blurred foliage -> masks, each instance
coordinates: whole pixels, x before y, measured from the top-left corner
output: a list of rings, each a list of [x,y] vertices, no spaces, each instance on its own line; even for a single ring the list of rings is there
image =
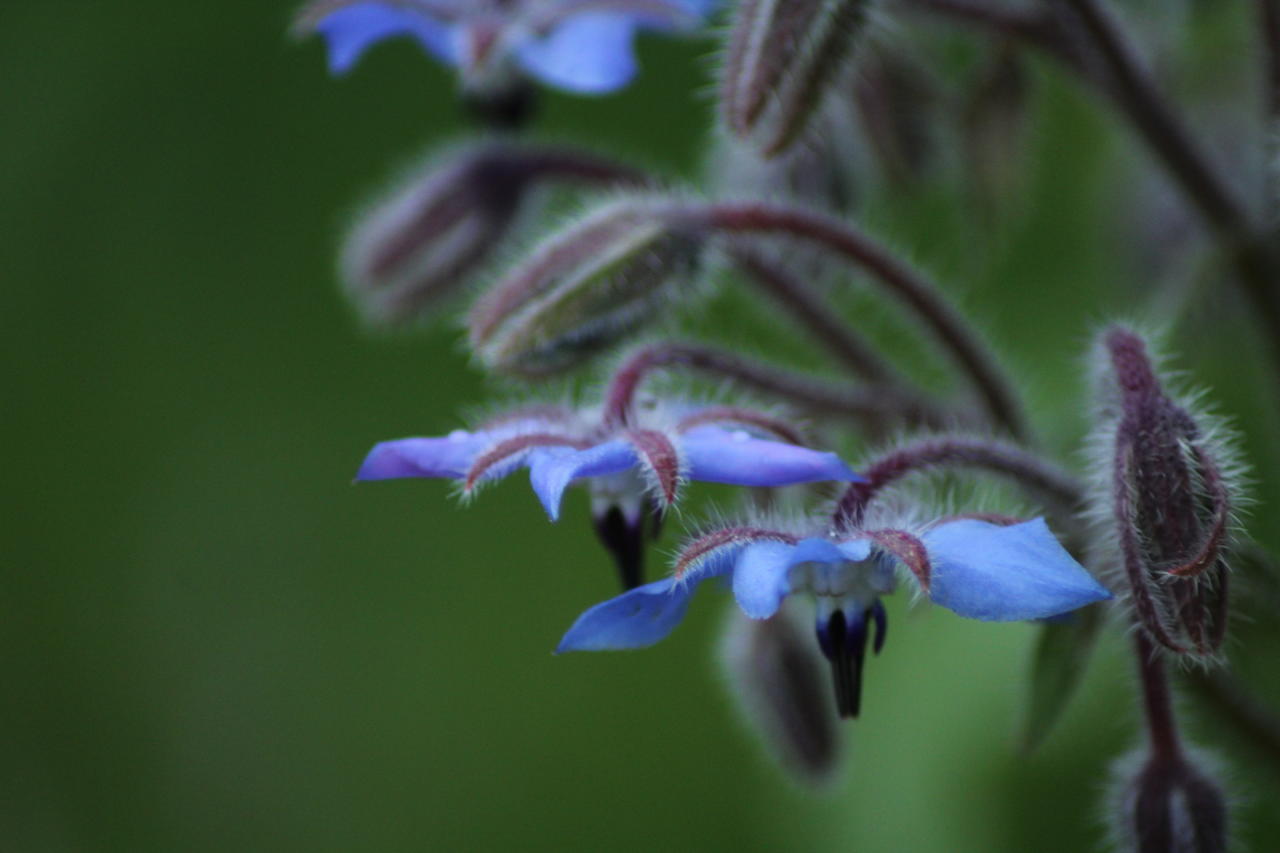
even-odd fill
[[[437,481],[348,485],[361,454],[377,439],[450,430],[487,391],[447,329],[384,340],[363,335],[338,294],[331,257],[347,211],[422,147],[460,134],[448,75],[403,42],[378,49],[346,80],[325,74],[319,44],[287,42],[288,3],[96,4],[52,0],[0,10],[2,303],[6,464],[0,606],[0,659],[8,696],[0,708],[0,849],[31,851],[763,850],[1082,851],[1100,843],[1099,794],[1107,763],[1134,740],[1128,673],[1117,631],[1110,629],[1081,696],[1040,752],[1022,756],[1016,738],[1033,633],[1029,626],[984,626],[891,602],[895,636],[868,672],[864,717],[853,726],[849,768],[837,785],[817,797],[793,789],[737,722],[711,661],[721,599],[705,594],[672,640],[644,653],[551,657],[556,639],[582,608],[613,593],[613,571],[591,538],[580,494],[557,526],[548,525],[522,483],[507,483],[464,512]],[[1037,62],[1024,201],[994,224],[980,225],[949,178],[868,196],[864,221],[938,274],[983,321],[1033,395],[1035,420],[1057,450],[1072,451],[1085,421],[1080,356],[1092,327],[1166,285],[1132,264],[1133,141],[1053,69]],[[614,148],[681,174],[694,175],[710,114],[708,44],[644,41],[641,82],[609,100],[548,97],[540,131]],[[1243,426],[1260,481],[1257,521],[1277,503],[1276,407],[1248,317],[1210,262],[1177,341],[1179,360]],[[1276,769],[1252,762],[1247,744],[1228,743],[1248,839],[1280,838]],[[1242,10],[1201,3],[1214,22],[1195,54],[1201,65],[1253,56]],[[1274,625],[1252,624],[1234,651],[1254,686],[1276,704]],[[723,336],[746,337],[748,311],[722,298],[703,315]],[[950,41],[937,60],[943,75],[967,55]],[[1223,744],[1206,715],[1202,743]]]

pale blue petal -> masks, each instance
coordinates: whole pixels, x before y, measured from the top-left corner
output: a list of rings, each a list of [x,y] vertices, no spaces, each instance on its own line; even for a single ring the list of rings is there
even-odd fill
[[[358,61],[368,47],[381,40],[399,36],[412,36],[441,61],[453,65],[457,64],[456,51],[452,43],[450,27],[424,13],[377,2],[367,2],[344,7],[326,16],[316,24],[315,29],[325,37],[328,45],[330,71],[335,74],[345,73]]]
[[[486,433],[465,433],[460,431],[452,436],[436,438],[409,438],[378,443],[367,455],[356,476],[356,480],[365,481],[412,477],[434,477],[463,478],[470,468],[475,456],[493,441]]]
[[[791,567],[804,563],[840,563],[848,559],[841,550],[826,539],[808,538],[794,545],[773,541],[761,541],[748,546],[740,553],[733,570],[733,593],[742,611],[752,619],[765,619],[774,615],[789,592],[788,573]]]
[[[837,543],[837,546],[846,559],[851,562],[860,562],[869,558],[872,550],[872,544],[870,540],[863,538]]]
[[[572,15],[557,25],[547,35],[529,40],[519,45],[516,52],[520,63],[530,75],[553,87],[581,94],[605,94],[621,88],[630,82],[636,73],[636,64],[632,44],[636,23],[628,16],[603,12]]]
[[[531,484],[552,521],[557,520],[561,501],[564,491],[573,480],[581,477],[598,476],[619,473],[635,466],[637,462],[635,451],[627,441],[614,440],[583,450],[568,448],[550,448],[532,456],[529,461]]]
[[[786,443],[755,438],[744,431],[727,430],[716,427],[699,427],[681,435],[680,444],[687,463],[689,477],[694,480],[748,486],[778,486],[821,481],[855,481],[861,479],[834,453],[822,452]]]
[[[945,522],[922,536],[932,564],[930,596],[933,601],[961,615],[987,621],[1006,621],[1040,619],[1060,614],[1112,596],[1066,551],[1049,530],[1043,519],[1038,519],[1008,527],[970,519]]]
[[[685,615],[696,581],[677,582],[672,577],[635,588],[617,597],[596,605],[580,615],[559,643],[556,652],[609,650],[642,648],[658,642],[670,634]]]

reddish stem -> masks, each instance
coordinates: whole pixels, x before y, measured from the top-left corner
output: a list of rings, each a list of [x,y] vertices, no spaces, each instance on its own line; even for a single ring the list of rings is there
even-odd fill
[[[666,342],[644,348],[633,354],[615,373],[605,393],[603,419],[606,425],[615,426],[629,423],[635,393],[649,373],[658,368],[677,366],[728,379],[748,388],[764,392],[810,410],[868,421],[877,424],[887,419],[900,420],[916,425],[944,423],[954,418],[927,400],[889,389],[857,389],[831,385],[801,373],[746,359],[734,353],[698,345]]]
[[[700,208],[686,207],[684,215],[713,229],[737,233],[784,234],[818,243],[834,251],[868,272],[872,278],[905,303],[955,357],[958,367],[969,376],[993,421],[1019,440],[1027,441],[1029,434],[1013,390],[993,356],[977,334],[931,282],[903,263],[884,247],[848,224],[832,217],[798,208],[764,203],[719,203]]]
[[[1067,474],[1034,454],[1015,446],[969,437],[946,437],[917,441],[893,451],[861,469],[865,481],[851,484],[839,502],[833,520],[838,529],[849,530],[861,525],[869,504],[884,488],[910,474],[943,467],[977,467],[1012,479],[1034,493],[1046,497],[1067,510],[1077,508],[1082,496],[1079,485]]]

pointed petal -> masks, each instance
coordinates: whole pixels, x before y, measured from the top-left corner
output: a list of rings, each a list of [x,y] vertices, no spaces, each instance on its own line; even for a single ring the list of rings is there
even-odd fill
[[[610,650],[640,648],[652,645],[669,635],[683,618],[697,581],[681,582],[669,578],[641,586],[591,608],[582,614],[564,636],[555,652]]]
[[[432,438],[409,438],[378,443],[367,455],[356,476],[357,481],[367,481],[411,477],[434,477],[463,478],[473,459],[491,440],[485,433],[468,433],[460,430],[446,437]]]
[[[733,572],[733,590],[735,598],[743,611],[749,618],[760,619],[769,618],[775,614],[789,591],[788,572],[794,566],[804,563],[840,563],[848,559],[839,548],[826,539],[808,538],[793,545],[776,542],[760,542],[749,546],[742,551],[736,562]]]
[[[388,37],[411,36],[417,39],[428,51],[447,64],[457,64],[456,53],[451,43],[450,27],[420,11],[411,10],[380,2],[366,2],[343,7],[319,20],[313,27],[325,37],[329,50],[329,64],[332,74],[343,74],[351,68],[371,45]]]
[[[680,483],[681,461],[677,447],[664,433],[654,430],[627,430],[624,437],[632,445],[637,460],[662,509],[675,502]]]
[[[1110,598],[1111,594],[1063,549],[1041,518],[1006,527],[969,519],[943,523],[922,536],[932,561],[931,600],[965,617],[989,621],[1007,621],[1040,619],[1070,611],[1087,604]]]
[[[695,480],[749,486],[779,486],[818,481],[857,481],[861,479],[835,454],[778,442],[754,438],[744,431],[732,431],[714,427],[698,427],[683,435],[679,441],[688,466],[688,476]]]
[[[529,458],[531,484],[552,521],[557,520],[563,492],[573,479],[619,473],[637,465],[635,451],[628,442],[617,440],[603,443],[584,450],[575,450],[568,448],[547,448]]]
[[[542,37],[529,40],[517,48],[518,59],[528,73],[546,84],[566,91],[584,94],[606,94],[624,87],[635,76],[636,64],[632,46],[635,23],[629,16],[605,13],[583,13],[567,18]]]

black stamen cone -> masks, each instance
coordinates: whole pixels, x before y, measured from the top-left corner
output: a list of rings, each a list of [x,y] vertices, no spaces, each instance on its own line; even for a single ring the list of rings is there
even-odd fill
[[[857,718],[860,708],[861,683],[867,636],[866,612],[858,614],[850,624],[842,610],[835,610],[825,623],[819,623],[817,632],[820,647],[831,664],[838,714],[844,718]],[[882,638],[884,633],[877,630]]]
[[[615,561],[623,589],[628,591],[642,584],[643,578],[646,518],[646,511],[634,522],[629,521],[619,507],[613,506],[602,516],[595,518],[594,524],[597,535]]]

